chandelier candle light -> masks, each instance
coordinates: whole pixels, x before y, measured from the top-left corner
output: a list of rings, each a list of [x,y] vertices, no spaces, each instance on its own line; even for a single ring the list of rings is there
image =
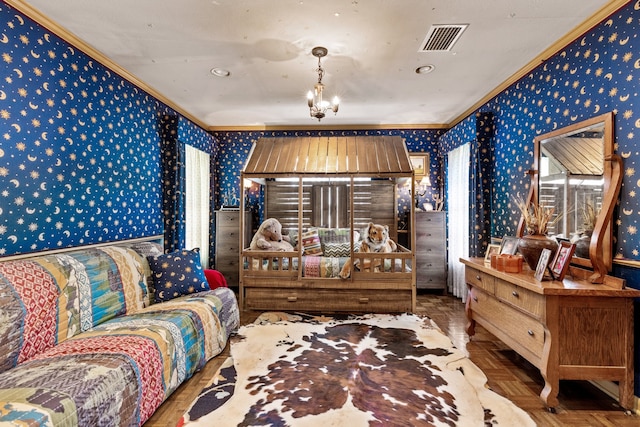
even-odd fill
[[[336,95],[330,104],[328,101],[323,100],[324,85],[322,83],[322,79],[324,74],[324,70],[321,65],[321,58],[327,55],[328,51],[325,47],[318,46],[313,48],[311,52],[313,56],[318,57],[318,66],[317,70],[318,76],[318,80],[314,87],[313,91],[309,91],[307,95],[308,104],[310,111],[310,116],[316,118],[320,121],[326,115],[326,111],[330,108],[336,115],[339,107],[339,99]]]

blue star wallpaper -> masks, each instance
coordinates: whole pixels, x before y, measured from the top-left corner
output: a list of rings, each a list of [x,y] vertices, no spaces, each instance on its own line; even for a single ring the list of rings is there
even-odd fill
[[[491,149],[491,161],[475,173],[491,174],[491,204],[483,210],[491,213],[491,236],[515,235],[520,215],[511,197],[528,193],[530,178],[526,174],[533,162],[533,141],[536,136],[611,111],[615,112],[615,152],[623,157],[624,175],[619,206],[614,214],[615,230],[615,256],[619,259],[640,260],[640,239],[638,233],[638,223],[640,216],[638,161],[640,157],[640,107],[637,103],[640,78],[640,41],[638,35],[640,24],[640,2],[633,1],[561,50],[534,70],[491,100],[443,135],[439,140],[441,151],[445,153],[466,142],[477,144],[476,114],[492,113],[493,117],[493,136],[488,138]]]
[[[5,4],[0,4],[1,26],[0,53],[2,57],[0,89],[0,256],[163,234],[160,120],[167,114],[177,116],[175,112],[110,70]],[[176,139],[215,155],[212,136],[188,120],[180,117]]]
[[[175,139],[181,144],[190,144],[213,154],[212,206],[235,205],[240,194],[239,174],[253,142],[263,136],[342,135],[400,135],[406,140],[409,151],[430,153],[431,187],[418,203],[428,202],[442,191],[447,152],[465,142],[472,142],[473,193],[470,198],[475,220],[471,245],[480,254],[490,238],[514,234],[519,218],[511,196],[527,193],[530,181],[526,173],[532,162],[534,136],[609,111],[615,111],[616,152],[623,157],[625,171],[619,207],[615,210],[615,251],[617,259],[640,260],[639,215],[637,163],[640,153],[637,136],[640,120],[636,104],[640,64],[637,35],[640,24],[639,2],[630,3],[570,44],[447,131],[439,129],[352,130],[217,132],[210,134],[82,52],[3,3],[0,8],[3,19],[0,43],[3,77],[0,86],[0,255],[5,255],[152,235],[163,234],[165,216],[173,214],[163,206],[163,172],[161,119],[167,115],[178,117]],[[412,196],[402,193],[398,202],[398,220],[401,225]]]
[[[214,137],[219,144],[219,152],[216,163],[216,168],[218,172],[216,183],[215,192],[219,202],[217,207],[224,205],[238,205],[240,198],[240,172],[244,166],[254,142],[263,137],[314,137],[347,136],[401,136],[405,141],[409,153],[425,153],[429,154],[430,163],[429,167],[431,187],[426,189],[425,194],[418,197],[418,202],[421,207],[423,202],[433,202],[432,196],[439,194],[440,184],[442,178],[441,159],[438,149],[438,139],[444,130],[412,129],[387,129],[385,130],[360,130],[336,131],[332,130],[302,131],[235,131],[213,132]],[[400,186],[398,202],[398,223],[399,229],[405,229],[410,209],[410,203],[416,203],[407,189]],[[254,225],[260,223],[263,219],[261,197],[254,185],[249,190],[250,209],[253,213]]]

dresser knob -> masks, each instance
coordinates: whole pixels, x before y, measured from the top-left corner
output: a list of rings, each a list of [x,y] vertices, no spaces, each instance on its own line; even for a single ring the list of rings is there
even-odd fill
[[[530,336],[534,336],[534,332],[532,330],[528,330],[527,332]]]
[[[475,302],[478,302],[478,300],[477,296],[474,296],[473,299]]]
[[[476,278],[478,281],[481,281],[481,276],[477,275]]]
[[[518,298],[519,296],[518,292],[517,291],[513,291],[512,294],[514,297]]]

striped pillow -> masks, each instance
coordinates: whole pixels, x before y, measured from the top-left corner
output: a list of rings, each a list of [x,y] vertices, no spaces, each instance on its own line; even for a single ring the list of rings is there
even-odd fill
[[[323,253],[317,229],[314,228],[309,230],[301,235],[301,239],[303,250],[303,255],[318,256],[322,256]]]

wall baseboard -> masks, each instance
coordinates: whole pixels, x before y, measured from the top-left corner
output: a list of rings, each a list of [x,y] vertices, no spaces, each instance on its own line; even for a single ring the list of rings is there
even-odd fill
[[[616,383],[612,381],[599,380],[588,381],[597,388],[617,401],[619,401],[619,387]],[[634,400],[632,412],[638,415],[639,411],[640,399],[638,396],[634,396]]]

